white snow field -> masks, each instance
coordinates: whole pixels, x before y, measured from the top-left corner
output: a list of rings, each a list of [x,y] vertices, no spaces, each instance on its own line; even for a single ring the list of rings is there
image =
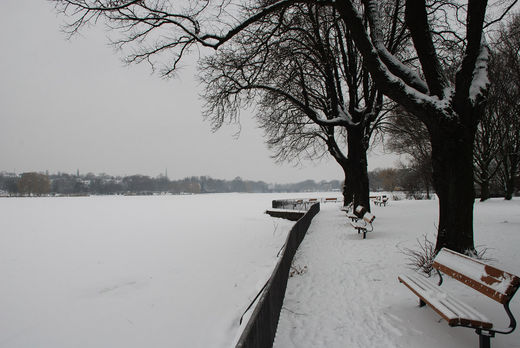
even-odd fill
[[[252,194],[212,194],[208,195],[129,197],[116,196],[61,198],[0,198],[0,348],[88,348],[232,347],[243,328],[239,326],[239,318],[269,277],[276,262],[276,256],[294,222],[273,218],[263,213],[271,204],[271,200],[284,195]]]
[[[335,348],[390,347],[423,348],[478,347],[478,336],[471,328],[451,328],[429,307],[418,308],[418,298],[405,286],[398,282],[397,277],[400,273],[412,272],[406,267],[407,257],[400,251],[404,248],[417,248],[417,240],[427,234],[432,242],[437,220],[437,200],[427,201],[390,201],[387,207],[371,207],[376,218],[373,232],[369,232],[365,240],[351,227],[338,205],[322,205],[296,255],[293,267],[306,270],[300,275],[294,275],[289,281],[275,341],[275,348],[305,348],[318,347]],[[499,199],[493,199],[486,202],[475,204],[475,245],[489,248],[485,256],[495,259],[493,264],[520,277],[520,198],[509,202]],[[506,328],[509,322],[502,306],[496,302],[448,277],[444,277],[443,288],[455,290],[465,302],[480,310],[495,322],[498,327]],[[499,334],[490,340],[493,348],[520,347],[520,327],[507,336]],[[520,293],[511,300],[512,313],[520,320]]]
[[[294,194],[228,194],[140,197],[0,198],[0,348],[88,348],[167,347],[184,348],[233,347],[245,324],[238,325],[239,317],[270,275],[276,262],[276,257],[293,223],[262,214],[274,198],[333,197],[339,194]],[[404,201],[390,201],[388,207],[373,207],[375,229],[363,241],[350,225],[337,203],[323,204],[296,256],[294,266],[303,272],[290,278],[275,342],[276,348],[395,347],[478,347],[478,337],[471,329],[450,327],[428,307],[419,308],[417,298],[396,279],[399,273],[408,272],[403,248],[416,248],[416,239],[427,233],[432,238],[437,220],[437,201]],[[475,243],[490,248],[486,256],[496,258],[495,265],[520,276],[520,199],[507,202],[499,199],[475,204]],[[500,325],[506,325],[505,314],[499,304],[446,278],[444,287],[459,289],[465,301],[480,309]],[[520,328],[510,335],[498,335],[490,341],[493,347],[520,347]],[[520,319],[520,293],[511,302],[512,312]]]

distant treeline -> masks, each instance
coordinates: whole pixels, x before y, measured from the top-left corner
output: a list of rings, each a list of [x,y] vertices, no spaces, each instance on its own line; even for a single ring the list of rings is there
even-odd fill
[[[128,194],[142,195],[166,193],[177,194],[190,193],[211,193],[244,192],[260,193],[277,192],[333,191],[341,189],[342,183],[338,180],[316,182],[312,180],[308,180],[297,183],[287,184],[269,184],[262,181],[256,181],[244,180],[240,177],[230,180],[214,179],[208,176],[190,177],[179,180],[171,180],[165,176],[152,177],[141,175],[135,175],[123,177],[89,173],[84,175],[74,175],[63,173],[51,174],[31,172],[19,174],[0,172],[0,194],[7,195],[86,195],[91,194],[95,195]]]
[[[91,194],[95,195],[128,194],[143,195],[165,193],[177,194],[190,193],[216,193],[239,192],[264,193],[275,192],[297,192],[342,191],[343,182],[338,180],[322,181],[306,180],[298,183],[282,184],[271,184],[261,181],[255,181],[247,180],[237,177],[232,180],[215,179],[208,176],[190,177],[178,180],[171,180],[163,175],[152,177],[142,175],[120,176],[111,176],[107,174],[68,174],[64,173],[52,174],[31,172],[19,174],[0,172],[0,195],[82,195]],[[421,176],[421,173],[408,168],[386,168],[369,171],[370,187],[370,192],[385,191],[405,191],[410,197],[419,198],[423,196],[428,197],[432,191],[430,180]]]

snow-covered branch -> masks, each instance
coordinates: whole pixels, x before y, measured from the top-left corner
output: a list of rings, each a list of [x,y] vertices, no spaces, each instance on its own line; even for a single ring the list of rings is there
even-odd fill
[[[355,40],[356,46],[363,57],[364,63],[378,87],[383,93],[415,114],[427,117],[427,109],[433,110],[439,108],[439,98],[431,96],[412,86],[409,81],[401,78],[407,74],[395,75],[384,62],[367,30],[365,26],[363,17],[352,1],[343,1],[335,3],[337,9],[343,21],[347,23],[352,36]]]
[[[400,78],[413,88],[414,88],[423,93],[428,93],[428,87],[427,85],[416,72],[396,58],[394,55],[389,52],[384,43],[382,28],[377,1],[369,0],[363,0],[370,26],[370,35],[375,48],[379,56],[388,69],[395,75]]]
[[[489,52],[489,48],[483,36],[480,52],[477,58],[475,66],[473,73],[473,78],[469,90],[469,98],[471,103],[475,104],[483,95],[487,90],[490,84],[488,76]]]

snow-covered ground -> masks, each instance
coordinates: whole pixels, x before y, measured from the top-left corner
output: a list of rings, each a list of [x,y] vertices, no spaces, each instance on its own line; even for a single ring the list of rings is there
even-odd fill
[[[275,342],[276,348],[337,347],[422,347],[426,348],[443,347],[478,347],[478,337],[473,330],[465,328],[451,328],[429,307],[418,308],[418,298],[396,279],[401,272],[410,272],[406,266],[407,260],[401,249],[417,247],[416,239],[422,239],[426,233],[432,241],[437,221],[437,201],[390,201],[388,207],[373,207],[373,212],[376,216],[374,232],[368,233],[366,241],[362,239],[348,223],[344,213],[340,211],[338,205],[322,205],[321,211],[314,220],[295,258],[294,267],[306,271],[290,278]],[[494,199],[487,202],[475,204],[475,244],[489,248],[486,256],[495,259],[494,265],[520,276],[520,200],[507,201]],[[509,325],[502,306],[471,289],[465,288],[456,281],[446,278],[443,287],[453,288],[462,294],[461,299],[481,310],[502,327]],[[520,328],[511,335],[498,335],[490,341],[493,347],[520,347]],[[513,313],[520,319],[520,293],[510,302]]]
[[[273,199],[335,196],[339,194],[230,194],[142,197],[0,198],[0,348],[139,347],[232,347],[241,331],[238,321],[244,310],[268,278],[276,262],[276,256],[293,223],[263,215]],[[290,278],[275,344],[276,348],[335,347],[477,347],[479,337],[470,329],[448,327],[430,308],[417,308],[417,298],[397,280],[397,274],[406,271],[406,258],[399,250],[415,247],[417,239],[428,233],[431,237],[437,222],[437,201],[391,201],[388,207],[373,207],[375,229],[364,241],[350,226],[336,203],[323,204],[296,256],[294,268],[303,272]],[[497,259],[496,265],[520,276],[520,201],[493,200],[475,205],[475,243],[490,248],[487,256]],[[505,315],[498,305],[471,290],[460,287],[466,301],[505,324]],[[492,339],[492,347],[520,347],[520,328],[511,335],[500,335]],[[513,312],[520,318],[520,294],[511,302]],[[456,283],[448,281],[444,286],[457,287]]]
[[[273,218],[263,213],[279,195],[257,194],[217,194],[211,195],[139,197],[13,198],[0,198],[0,348],[139,347],[231,347],[242,329],[238,324],[240,316],[270,275],[276,262],[276,256],[293,222]]]

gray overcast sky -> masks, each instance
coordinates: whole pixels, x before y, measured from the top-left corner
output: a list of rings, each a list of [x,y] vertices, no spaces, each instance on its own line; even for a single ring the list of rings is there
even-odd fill
[[[67,41],[59,29],[64,19],[55,14],[51,4],[43,0],[0,0],[0,170],[22,172],[26,171],[75,172],[77,168],[82,172],[106,173],[114,175],[144,174],[154,176],[164,172],[167,167],[170,179],[204,175],[226,179],[240,176],[245,179],[262,180],[269,182],[294,182],[307,179],[321,180],[344,179],[340,167],[330,158],[316,163],[306,162],[296,168],[290,164],[278,165],[271,159],[262,136],[249,114],[243,112],[241,133],[238,139],[232,137],[238,128],[229,125],[212,134],[209,123],[202,121],[197,83],[193,77],[194,66],[186,66],[178,78],[164,80],[152,74],[146,65],[125,66],[107,42],[101,27],[84,31],[83,36]],[[369,168],[393,166],[396,157],[372,153]]]

